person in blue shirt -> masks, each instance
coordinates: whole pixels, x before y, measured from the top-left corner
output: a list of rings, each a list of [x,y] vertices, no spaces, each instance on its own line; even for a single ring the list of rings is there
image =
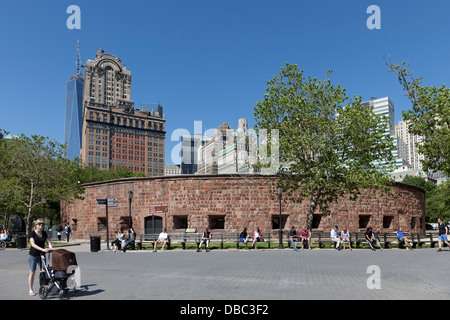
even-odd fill
[[[405,246],[407,250],[410,250],[410,248],[408,248],[408,244],[410,247],[411,245],[409,242],[402,229],[402,227],[399,227],[398,231],[396,232],[399,240],[399,242],[404,242]]]

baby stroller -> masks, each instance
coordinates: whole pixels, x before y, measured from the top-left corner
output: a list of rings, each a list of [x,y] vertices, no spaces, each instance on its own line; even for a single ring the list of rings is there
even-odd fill
[[[46,264],[45,253],[41,254],[41,261],[43,269],[40,274],[40,282],[39,295],[41,299],[46,299],[49,294],[58,294],[58,299],[64,299],[70,288],[67,287],[67,281],[69,277],[71,277],[75,270],[71,273],[66,272],[68,268],[73,265],[77,265],[76,257],[75,254],[64,249],[58,249],[53,251],[53,256],[50,250],[48,255],[52,257],[52,266]],[[74,287],[74,297],[76,294],[76,290]]]

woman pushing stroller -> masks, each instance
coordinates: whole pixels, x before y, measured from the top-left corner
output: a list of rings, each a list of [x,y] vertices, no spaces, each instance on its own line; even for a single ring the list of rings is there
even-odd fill
[[[44,228],[43,219],[37,219],[34,226],[34,230],[30,234],[30,243],[31,245],[29,253],[28,260],[30,271],[28,279],[29,291],[29,296],[34,296],[36,295],[33,289],[34,279],[37,265],[39,262],[40,270],[42,270],[41,261],[41,253],[46,253],[53,249],[52,245],[48,239],[47,233],[43,230]],[[48,249],[44,248],[46,243],[48,245]]]

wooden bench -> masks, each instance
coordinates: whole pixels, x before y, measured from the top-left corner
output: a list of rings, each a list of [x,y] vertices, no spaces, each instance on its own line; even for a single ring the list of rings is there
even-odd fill
[[[181,244],[183,250],[187,249],[186,248],[186,244],[193,243],[195,243],[197,247],[199,246],[201,238],[201,234],[196,232],[196,229],[186,229],[184,233],[177,233],[169,234],[169,237],[171,242]]]
[[[327,244],[332,248],[336,248],[336,241],[332,240],[330,236],[330,233],[326,232],[322,232],[321,231],[317,232],[312,232],[311,242],[314,243],[318,243],[319,248],[325,248]],[[352,248],[355,248],[355,244],[357,247],[356,237],[354,233],[350,232],[350,244]]]
[[[186,249],[186,244],[190,243],[194,243],[198,246],[200,242],[201,236],[200,232],[196,234],[195,229],[186,229],[184,233],[174,233],[168,234],[167,243],[167,249],[171,249],[171,244],[181,244],[182,249]],[[142,245],[147,244],[151,245],[153,251],[155,242],[158,240],[159,234],[141,234],[139,237],[139,241],[137,244],[139,250],[142,250]]]
[[[159,235],[160,234],[141,234],[139,237],[139,241],[137,244],[138,249],[141,250],[142,250],[143,247],[141,246],[144,244],[150,244],[153,251],[154,244],[157,239],[158,239]],[[167,248],[170,249],[170,239],[168,236]]]
[[[435,247],[438,242],[438,236],[434,234],[430,233],[426,234],[427,233],[415,233],[417,234],[413,234],[414,240],[416,241],[419,248],[422,248],[423,245],[430,245],[431,248],[435,248]]]
[[[384,233],[383,235],[385,246],[385,248],[389,248],[389,245],[394,244],[392,245],[396,245],[396,247],[400,249],[404,249],[405,247],[404,241],[400,241],[397,234],[395,233]],[[411,244],[412,248],[416,248],[418,242],[412,234],[405,234],[406,238],[410,241],[407,241]]]
[[[170,249],[171,244],[181,244],[183,250],[186,249],[186,245],[194,243],[197,249],[201,243],[202,234],[191,228],[181,233],[171,233],[168,237],[167,248]],[[236,249],[242,248],[240,247],[239,233],[211,233],[211,237],[210,244],[218,244],[222,250],[225,243],[236,243]],[[437,235],[421,233],[414,233],[410,235],[406,235],[413,248],[427,244],[434,248],[437,242]],[[331,240],[329,233],[322,231],[313,231],[311,234],[311,244],[317,244],[319,248],[335,248],[335,241]],[[382,247],[386,249],[393,246],[400,248],[404,248],[404,244],[399,241],[396,233],[377,233],[376,235]],[[365,239],[364,232],[350,232],[350,243],[353,248],[360,248],[362,244],[368,244]],[[142,244],[149,244],[153,247],[155,242],[158,238],[159,234],[141,234],[137,243],[137,247],[142,250]],[[269,249],[273,243],[278,244],[278,231],[262,233],[263,243],[267,243]],[[287,242],[288,249],[292,246],[288,238],[288,232],[283,232],[283,243]],[[249,239],[246,248],[252,245],[253,239],[249,232]]]

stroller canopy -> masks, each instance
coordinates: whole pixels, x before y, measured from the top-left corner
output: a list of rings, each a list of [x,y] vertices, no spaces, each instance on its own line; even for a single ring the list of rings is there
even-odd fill
[[[77,262],[76,257],[74,253],[64,249],[57,249],[53,251],[52,260],[52,266],[53,270],[67,270],[69,266],[73,265],[77,265]]]

